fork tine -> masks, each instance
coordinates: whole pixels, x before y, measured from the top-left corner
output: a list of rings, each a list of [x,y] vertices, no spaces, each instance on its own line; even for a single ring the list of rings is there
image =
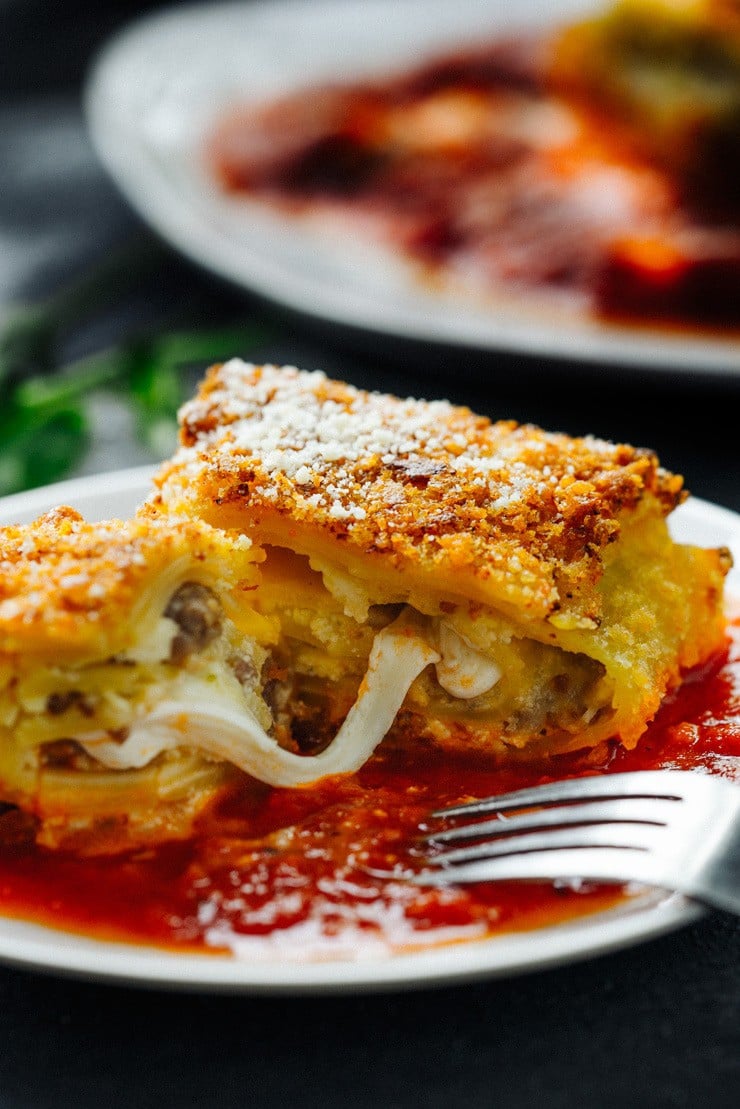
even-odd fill
[[[600,824],[606,821],[610,823],[660,825],[664,823],[661,809],[656,810],[656,804],[676,804],[675,800],[666,798],[624,798],[617,797],[575,805],[560,805],[542,809],[530,810],[510,816],[497,816],[492,819],[462,824],[432,832],[424,837],[423,842],[434,844],[476,839],[485,835],[487,839],[509,837],[516,833],[559,827]]]
[[[443,818],[499,812],[531,805],[546,805],[584,800],[608,799],[614,797],[641,797],[645,798],[668,797],[679,801],[682,797],[686,772],[665,770],[607,774],[592,777],[560,780],[535,787],[511,792],[435,811],[430,815],[436,818]]]
[[[660,886],[661,882],[654,865],[654,857],[651,853],[620,847],[574,847],[484,859],[453,867],[423,871],[409,879],[417,885],[447,885],[489,881],[575,879],[613,882],[636,881]]]
[[[616,848],[635,851],[648,851],[659,845],[661,832],[665,833],[665,825],[643,825],[631,826],[618,822],[602,821],[596,826],[592,824],[581,826],[528,832],[494,840],[487,840],[440,852],[430,860],[437,866],[455,866],[485,858],[510,856],[534,852],[547,852],[558,849],[577,848]]]
[[[528,811],[490,821],[473,821],[455,829],[443,829],[421,841],[428,850],[426,869],[408,877],[414,884],[439,886],[502,880],[544,880],[576,878],[606,882],[638,882],[684,893],[709,905],[740,914],[740,789],[736,783],[699,771],[663,770],[652,772],[636,772],[591,779],[576,779],[456,807],[438,815],[468,815],[517,808]],[[456,845],[439,852],[440,843]],[[675,805],[658,804],[669,800],[681,802]]]

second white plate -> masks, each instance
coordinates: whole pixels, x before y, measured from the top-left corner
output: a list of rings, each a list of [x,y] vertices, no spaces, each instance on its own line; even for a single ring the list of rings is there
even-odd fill
[[[595,7],[595,0],[521,0],[514,6],[504,0],[366,0],[361,5],[352,0],[270,0],[266,3],[226,3],[181,7],[145,18],[115,37],[99,58],[87,86],[86,107],[92,138],[102,160],[132,205],[164,238],[196,262],[224,278],[312,316],[374,332],[483,350],[502,350],[656,370],[740,374],[740,344],[737,340],[606,324],[575,313],[533,308],[516,299],[481,310],[462,300],[424,290],[405,265],[381,250],[343,238],[332,242],[325,234],[272,214],[246,200],[223,197],[207,173],[198,153],[206,129],[223,111],[241,103],[265,99],[319,81],[350,80],[407,66],[437,51],[493,35],[569,19]]]

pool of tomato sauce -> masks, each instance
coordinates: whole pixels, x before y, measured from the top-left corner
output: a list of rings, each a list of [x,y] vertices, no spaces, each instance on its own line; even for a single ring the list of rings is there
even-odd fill
[[[545,761],[496,766],[481,758],[453,759],[430,750],[381,749],[356,775],[324,781],[311,788],[276,790],[252,783],[227,798],[207,817],[198,835],[189,841],[115,857],[85,858],[41,848],[20,832],[18,815],[11,812],[0,818],[0,911],[4,914],[103,939],[144,943],[184,951],[220,952],[280,943],[280,950],[320,947],[324,954],[367,943],[400,950],[541,927],[614,906],[633,895],[624,887],[574,883],[494,883],[442,889],[418,888],[398,877],[378,877],[374,871],[396,873],[420,865],[416,840],[432,808],[562,777],[664,767],[690,768],[740,778],[740,620],[732,621],[727,652],[699,671],[690,673],[681,688],[667,701],[633,752],[615,743]]]

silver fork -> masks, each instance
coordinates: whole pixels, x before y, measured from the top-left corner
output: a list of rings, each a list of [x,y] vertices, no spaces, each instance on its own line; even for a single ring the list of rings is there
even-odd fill
[[[740,914],[740,785],[695,771],[661,770],[617,774],[560,781],[434,812],[431,818],[453,824],[427,834],[422,841],[427,849],[425,869],[413,877],[420,884],[435,885],[521,879],[576,879],[643,883],[680,892],[714,907]]]

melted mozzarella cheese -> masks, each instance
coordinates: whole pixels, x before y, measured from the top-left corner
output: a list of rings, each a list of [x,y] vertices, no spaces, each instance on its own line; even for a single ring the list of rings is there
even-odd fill
[[[257,779],[273,786],[291,787],[311,783],[327,775],[352,772],[364,764],[387,733],[414,680],[429,665],[440,662],[440,655],[428,643],[418,622],[407,612],[377,634],[370,654],[368,667],[356,700],[331,745],[316,756],[301,756],[282,749],[247,709],[214,699],[212,689],[203,684],[203,691],[188,690],[188,699],[163,701],[132,727],[124,743],[114,742],[107,733],[88,733],[75,737],[85,750],[104,765],[117,770],[143,767],[163,751],[182,746],[196,747],[214,758],[227,760]]]
[[[471,699],[487,692],[501,679],[502,672],[499,666],[484,654],[470,645],[463,637],[443,621],[439,628],[439,642],[441,658],[436,665],[436,673],[439,684],[449,695],[462,699]]]

